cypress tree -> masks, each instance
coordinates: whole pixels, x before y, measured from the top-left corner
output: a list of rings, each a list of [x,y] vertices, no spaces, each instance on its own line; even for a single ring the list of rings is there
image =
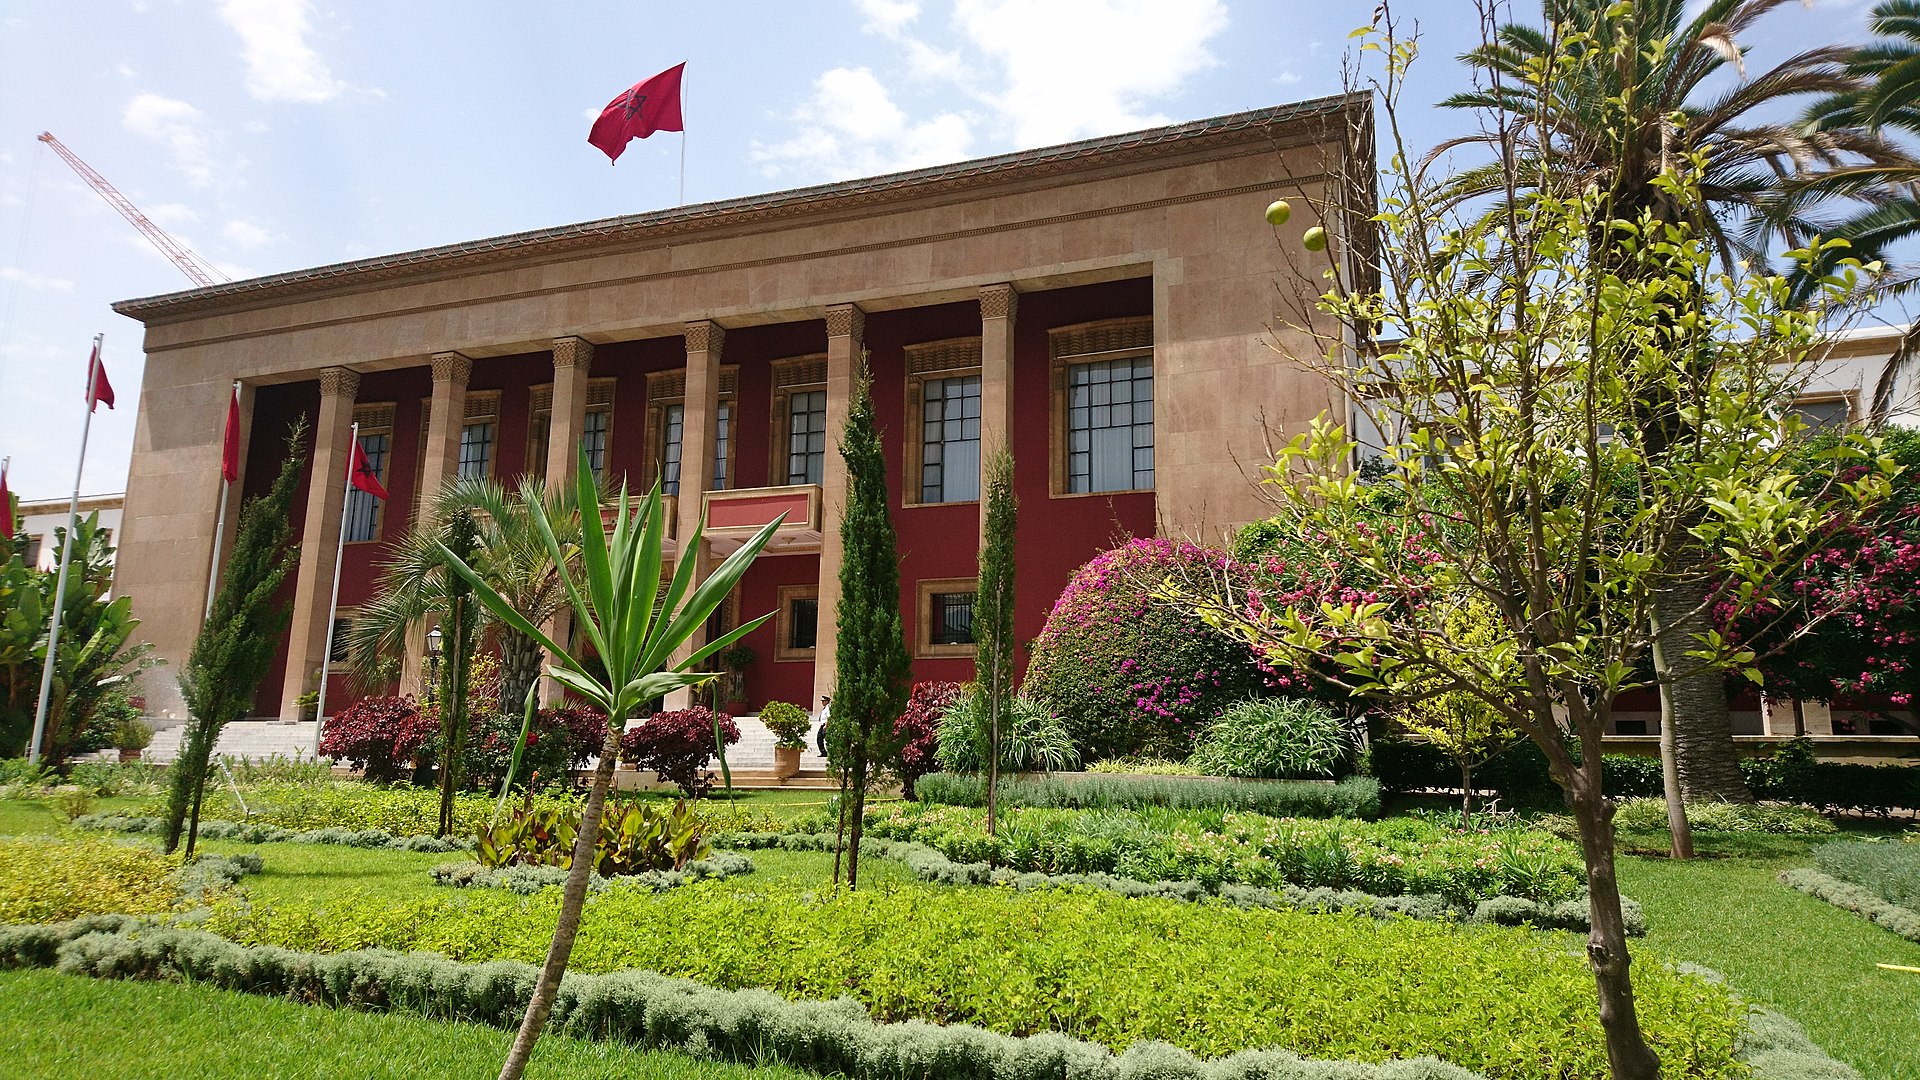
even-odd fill
[[[988,461],[983,510],[984,517],[983,544],[978,563],[978,581],[972,626],[976,647],[976,691],[983,705],[977,712],[985,726],[982,759],[985,763],[988,835],[997,835],[997,784],[1003,734],[1009,713],[1015,671],[1013,614],[1014,608],[1014,542],[1018,504],[1013,488],[1013,459],[1004,445]]]
[[[856,889],[859,847],[865,798],[875,762],[888,760],[893,751],[895,724],[906,704],[910,666],[900,612],[899,559],[896,537],[888,506],[884,456],[874,414],[869,373],[864,355],[853,379],[853,395],[840,449],[848,470],[848,495],[840,529],[843,549],[836,631],[836,674],[828,736],[830,758],[842,776],[842,815],[851,814],[851,839],[846,848],[848,887]]]
[[[305,463],[305,416],[296,421],[287,438],[287,455],[269,492],[245,503],[211,613],[200,630],[178,683],[189,718],[181,751],[170,769],[165,848],[169,854],[177,848],[185,825],[187,854],[192,855],[206,778],[219,734],[226,724],[246,714],[292,617],[289,603],[277,594],[298,561],[298,549],[292,545],[291,509]]]

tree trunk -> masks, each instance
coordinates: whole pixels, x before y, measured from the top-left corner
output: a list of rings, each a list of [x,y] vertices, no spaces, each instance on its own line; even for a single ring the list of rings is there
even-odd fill
[[[539,679],[545,658],[542,650],[531,637],[509,630],[503,630],[500,635],[501,662],[501,707],[504,712],[517,708],[524,702],[528,689]]]
[[[1472,780],[1472,767],[1469,759],[1462,758],[1459,762],[1461,772],[1463,796],[1462,801],[1463,828],[1471,828],[1472,801],[1474,792]]]
[[[206,777],[206,769],[203,764],[196,777],[192,798],[188,829],[186,838],[185,857],[190,860],[193,856],[197,839],[197,827],[200,815]]]
[[[1739,771],[1737,752],[1733,740],[1723,671],[1704,667],[1685,653],[1696,647],[1698,637],[1712,629],[1710,615],[1703,608],[1707,592],[1705,585],[1691,585],[1662,591],[1654,597],[1656,656],[1655,662],[1662,695],[1663,733],[1671,728],[1681,796],[1687,802],[1720,801],[1750,803],[1754,800]],[[1665,722],[1670,709],[1672,722]]]
[[[571,867],[565,883],[561,909],[550,947],[522,1024],[497,1080],[520,1080],[549,1015],[576,938],[586,898],[604,808],[619,751],[619,731],[610,726],[600,757],[593,785],[574,844]]]
[[[1587,955],[1595,978],[1599,1009],[1613,1080],[1658,1080],[1660,1061],[1641,1035],[1629,971],[1630,961],[1615,869],[1613,806],[1603,795],[1600,760],[1584,763],[1570,775],[1567,790],[1568,802],[1578,824],[1588,877],[1590,925]]]
[[[848,860],[848,871],[847,876],[849,891],[857,890],[857,878],[860,848],[863,831],[864,805],[867,785],[867,766],[864,749],[857,753],[852,775],[851,792],[853,800],[851,815],[850,836],[847,848]]]
[[[1693,859],[1694,851],[1684,792],[1680,782],[1677,714],[1675,697],[1673,651],[1677,646],[1670,639],[1670,631],[1656,604],[1653,616],[1652,658],[1658,680],[1661,710],[1660,749],[1663,785],[1670,835],[1670,856],[1678,860]]]
[[[840,773],[840,786],[838,794],[838,819],[836,833],[836,840],[833,882],[837,886],[841,879],[842,856],[845,848],[848,793],[848,773],[843,769]]]

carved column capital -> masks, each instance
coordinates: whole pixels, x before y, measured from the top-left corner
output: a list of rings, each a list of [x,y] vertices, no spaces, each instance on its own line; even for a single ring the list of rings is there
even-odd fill
[[[718,353],[723,351],[726,332],[724,327],[710,320],[687,322],[684,329],[686,348],[689,352],[700,352],[704,351]]]
[[[459,352],[449,352],[435,353],[431,359],[432,379],[436,382],[456,382],[464,386],[469,380],[472,372],[472,360]]]
[[[848,303],[829,307],[825,314],[826,329],[828,337],[862,337],[864,333],[864,313],[857,305]]]
[[[343,397],[352,398],[357,395],[360,379],[360,373],[344,367],[331,367],[320,370],[319,379],[321,397]]]
[[[1012,319],[1016,316],[1019,293],[1010,285],[1005,283],[981,287],[980,295],[981,315],[983,319],[1003,318]]]
[[[558,368],[578,368],[585,370],[590,366],[594,349],[592,343],[582,338],[570,336],[554,338],[552,352],[553,367]]]

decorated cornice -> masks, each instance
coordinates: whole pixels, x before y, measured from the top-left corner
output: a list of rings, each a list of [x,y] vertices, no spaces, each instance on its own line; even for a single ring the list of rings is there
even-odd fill
[[[855,304],[843,304],[829,307],[826,312],[825,320],[827,336],[831,338],[836,337],[853,337],[857,339],[864,337],[864,312]]]
[[[470,380],[472,369],[472,360],[459,352],[445,352],[434,354],[431,359],[432,379],[436,382],[456,382],[463,386]]]
[[[724,351],[725,329],[717,323],[709,320],[688,322],[684,328],[686,348],[689,353],[700,352],[720,352]]]
[[[554,338],[552,352],[552,362],[556,369],[577,367],[584,370],[590,367],[593,354],[593,345],[584,339],[577,337]]]
[[[340,367],[330,367],[321,370],[319,374],[319,384],[322,397],[343,397],[352,398],[357,395],[360,382],[360,374],[348,368]]]

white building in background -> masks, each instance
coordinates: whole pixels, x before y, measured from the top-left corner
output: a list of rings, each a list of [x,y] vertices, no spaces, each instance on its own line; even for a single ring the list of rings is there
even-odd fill
[[[56,553],[56,529],[66,528],[71,501],[68,496],[52,500],[20,501],[17,508],[21,516],[20,532],[28,537],[28,558],[44,571],[54,569]],[[82,519],[97,511],[100,523],[117,552],[122,520],[124,493],[81,496],[77,510]]]
[[[1836,334],[1824,355],[1816,361],[1808,383],[1795,406],[1809,422],[1820,424],[1848,423],[1863,424],[1874,418],[1877,396],[1885,379],[1884,420],[1891,425],[1920,428],[1920,350],[1889,372],[1904,337],[1913,330],[1913,324],[1865,326]]]

